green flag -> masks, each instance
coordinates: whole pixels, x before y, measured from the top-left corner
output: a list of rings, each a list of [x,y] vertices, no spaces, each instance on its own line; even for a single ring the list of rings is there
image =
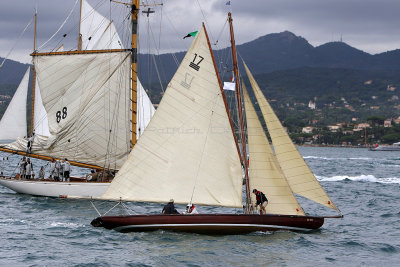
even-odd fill
[[[182,38],[184,39],[190,37],[195,37],[197,35],[198,31],[196,31],[188,33],[185,37]]]

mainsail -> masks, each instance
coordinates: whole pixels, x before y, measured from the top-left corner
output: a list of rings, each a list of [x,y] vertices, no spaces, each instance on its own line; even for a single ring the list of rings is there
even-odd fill
[[[264,96],[246,64],[243,62],[249,79],[258,103],[267,126],[278,162],[293,192],[299,195],[314,201],[332,209],[338,210],[323,188],[321,186],[288,135],[273,110]]]
[[[99,13],[85,0],[82,0],[82,7],[81,31],[82,39],[82,48],[85,50],[108,49],[117,49],[124,48],[114,23]],[[155,109],[139,79],[138,78],[137,85],[137,139],[140,137],[155,112]]]
[[[266,210],[269,213],[276,214],[299,215],[305,215],[305,214],[295,197],[277,161],[264,131],[252,104],[247,91],[243,84],[242,84],[245,105],[249,152],[249,176],[250,188],[260,190],[268,196],[269,202]],[[253,199],[253,203],[255,203],[255,199]]]
[[[165,202],[172,198],[178,203],[186,203],[191,202],[204,205],[242,207],[242,180],[241,165],[237,148],[232,131],[211,50],[204,26],[196,37],[176,73],[169,84],[157,111],[124,164],[102,198],[114,200]]]
[[[16,91],[3,116],[0,122],[0,140],[8,141],[15,140],[19,137],[23,137],[27,135],[26,120],[26,107],[28,87],[30,68],[29,66]]]
[[[129,153],[130,149],[131,122],[130,101],[130,61],[128,50],[121,51],[121,41],[113,22],[102,16],[96,11],[84,0],[82,4],[82,12],[81,31],[84,50],[102,49],[102,51],[70,53],[62,51],[63,47],[58,48],[62,52],[37,55],[33,58],[37,74],[34,121],[35,140],[31,151],[36,154],[58,158],[67,158],[71,161],[105,167],[119,169]],[[138,79],[137,84],[137,139],[142,134],[154,113],[155,109]],[[15,142],[4,147],[18,151],[27,151],[27,141],[21,138]],[[112,52],[103,49],[119,49]]]
[[[33,58],[37,71],[37,77],[44,106],[48,115],[49,130],[51,134],[48,138],[41,136],[36,136],[33,145],[32,152],[36,154],[60,158],[67,158],[72,161],[119,169],[130,151],[130,114],[129,110],[130,100],[130,70],[129,51],[95,53],[69,54],[65,52],[55,53],[49,55],[38,55]],[[26,150],[26,140],[18,139],[17,141],[7,146],[7,148],[22,151]]]

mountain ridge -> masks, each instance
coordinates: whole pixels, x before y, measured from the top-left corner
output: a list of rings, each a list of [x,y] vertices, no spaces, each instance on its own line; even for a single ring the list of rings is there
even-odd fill
[[[306,39],[289,31],[285,31],[278,33],[273,33],[261,36],[251,41],[238,45],[237,48],[239,54],[253,70],[254,74],[269,73],[275,71],[305,67],[320,67],[354,69],[363,70],[400,70],[400,49],[397,49],[376,54],[370,54],[349,45],[343,42],[329,42],[315,47],[309,43]],[[176,52],[157,55],[150,54],[139,54],[139,74],[142,81],[146,84],[150,84],[158,81],[154,65],[157,64],[160,68],[159,75],[163,83],[167,82],[171,79],[177,68],[176,60],[180,62],[186,52]],[[0,84],[18,84],[29,64],[26,64],[11,60],[7,60],[0,72]],[[226,57],[231,52],[229,47],[214,51],[216,60]],[[155,59],[149,60],[151,56]]]

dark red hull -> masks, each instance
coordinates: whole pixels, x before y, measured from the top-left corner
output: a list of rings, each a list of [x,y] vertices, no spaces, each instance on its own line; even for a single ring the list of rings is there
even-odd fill
[[[246,233],[258,231],[269,231],[284,230],[301,231],[314,230],[320,228],[324,222],[324,217],[299,216],[289,215],[267,215],[245,214],[207,214],[185,215],[180,214],[174,215],[141,215],[119,216],[105,216],[94,219],[91,224],[96,227],[103,227],[107,229],[113,229],[120,232],[136,232],[162,230],[167,230],[208,234],[233,234]]]

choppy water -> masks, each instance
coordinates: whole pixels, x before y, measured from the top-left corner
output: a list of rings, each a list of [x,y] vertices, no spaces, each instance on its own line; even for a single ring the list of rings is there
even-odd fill
[[[89,201],[56,199],[15,194],[6,188],[0,188],[0,266],[58,266],[62,265],[73,266],[148,265],[185,266],[223,266],[228,265],[241,266],[264,265],[295,266],[313,266],[317,265],[330,266],[400,266],[400,152],[374,152],[363,149],[335,148],[300,148],[301,152],[323,186],[344,215],[344,219],[328,219],[321,229],[310,233],[278,232],[228,236],[212,236],[176,233],[164,231],[122,234],[117,232],[90,227],[90,220],[97,216]],[[149,212],[159,212],[163,206],[158,204],[130,204],[131,208],[138,213]],[[329,214],[326,210],[304,202],[305,211],[314,214]],[[103,212],[110,208],[110,203],[96,203]],[[217,209],[199,207],[204,212]],[[0,161],[0,169],[9,163]]]

